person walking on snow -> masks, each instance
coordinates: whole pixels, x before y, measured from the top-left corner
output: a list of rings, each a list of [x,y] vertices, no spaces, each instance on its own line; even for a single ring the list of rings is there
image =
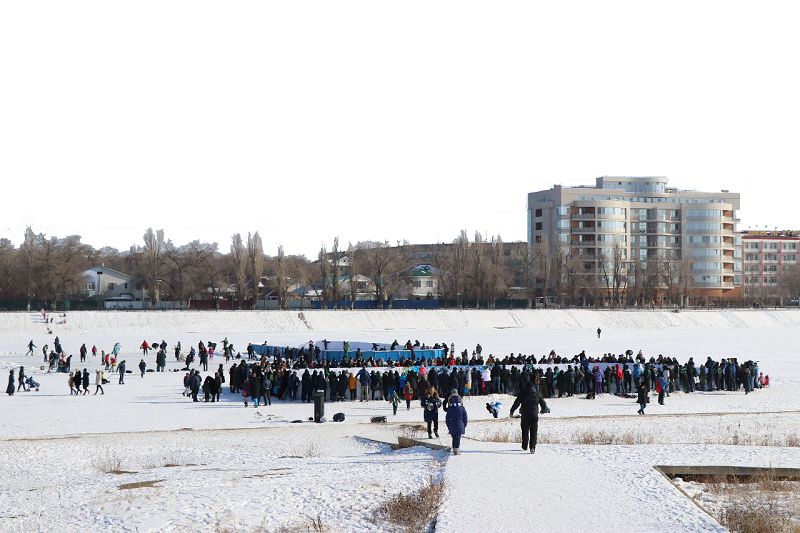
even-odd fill
[[[145,374],[146,370],[146,362],[142,358],[140,362],[139,365],[138,364],[141,373],[141,377],[143,378]]]
[[[424,410],[424,421],[426,422],[429,440],[433,438],[431,429],[433,424],[433,434],[435,434],[436,438],[439,438],[438,429],[438,420],[439,408],[441,407],[442,403],[435,388],[431,387],[428,390],[425,396],[421,401],[421,404]]]
[[[119,384],[124,384],[124,379],[126,371],[126,362],[127,361],[123,360],[119,363],[118,367],[119,379]]]
[[[646,384],[643,380],[639,385],[637,391],[637,402],[641,408],[637,412],[638,414],[643,415],[645,414],[644,409],[645,411],[646,406],[649,401],[648,393]]]
[[[599,326],[597,329],[597,338],[599,339],[601,336],[601,329]]]
[[[15,393],[14,378],[14,370],[12,369],[9,374],[8,387],[7,385],[6,393],[10,396],[11,396]]]
[[[30,342],[28,344],[28,352],[24,355],[28,356],[27,355],[33,356],[33,351],[36,347],[32,340],[30,340]]]
[[[150,346],[146,340],[145,339],[140,347],[142,349],[144,357],[145,356],[147,356]]]
[[[468,422],[468,417],[466,409],[462,405],[461,400],[456,389],[453,389],[448,400],[446,419],[446,424],[451,435],[453,454],[460,455],[460,445],[461,437],[465,432]]]
[[[520,409],[521,419],[522,445],[522,450],[524,451],[529,449],[531,454],[535,453],[537,441],[538,427],[539,407],[542,414],[550,412],[544,400],[533,386],[530,381],[526,381],[522,386],[520,393],[516,398],[510,410],[511,418],[518,407]]]
[[[95,373],[95,381],[96,389],[94,395],[96,395],[99,391],[103,396],[104,392],[102,385],[103,384],[104,372],[101,370],[97,370]]]
[[[22,390],[27,392],[29,390],[25,385],[25,380],[24,367],[20,366],[18,378],[18,382],[17,393],[21,387],[23,389]]]

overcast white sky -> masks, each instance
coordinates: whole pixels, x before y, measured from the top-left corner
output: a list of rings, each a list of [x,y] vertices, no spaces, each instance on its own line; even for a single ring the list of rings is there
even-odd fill
[[[742,227],[800,227],[796,206],[800,189],[800,61],[799,3],[795,2],[375,2],[169,2],[103,2],[3,2],[0,6],[0,235],[19,243],[26,225],[50,235],[80,234],[88,244],[124,248],[140,243],[146,227],[162,228],[177,245],[197,238],[216,242],[227,252],[232,233],[260,230],[269,255],[282,243],[287,252],[315,256],[323,242],[372,240],[451,241],[461,228],[501,235],[507,241],[526,239],[525,193],[558,184],[590,184],[599,175],[667,175],[673,186],[713,191],[728,189],[742,193]]]

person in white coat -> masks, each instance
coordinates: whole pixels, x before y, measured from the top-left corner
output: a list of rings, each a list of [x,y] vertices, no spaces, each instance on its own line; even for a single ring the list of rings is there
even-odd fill
[[[103,395],[104,391],[102,386],[104,377],[104,372],[101,370],[97,370],[95,374],[95,381],[96,389],[94,394],[96,395],[98,391]]]

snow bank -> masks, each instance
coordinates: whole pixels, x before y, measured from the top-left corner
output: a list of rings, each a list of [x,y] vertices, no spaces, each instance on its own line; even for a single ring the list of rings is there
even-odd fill
[[[665,311],[543,310],[486,311],[482,310],[435,310],[429,311],[392,310],[386,311],[241,311],[232,312],[196,311],[180,312],[176,311],[126,312],[100,311],[68,312],[66,324],[54,324],[58,331],[75,333],[105,331],[142,336],[190,331],[226,334],[266,332],[271,333],[339,332],[432,331],[440,332],[469,330],[524,329],[535,331],[555,331],[595,330],[598,326],[607,331],[677,329],[685,330],[722,329],[783,329],[800,327],[800,310],[786,310]],[[0,313],[0,334],[27,336],[41,333],[45,326],[38,313]],[[64,319],[54,314],[55,323]]]

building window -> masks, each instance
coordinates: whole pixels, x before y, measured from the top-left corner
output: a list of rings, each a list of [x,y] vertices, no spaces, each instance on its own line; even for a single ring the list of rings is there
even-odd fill
[[[116,285],[114,282],[110,282],[112,283],[108,283],[106,289],[109,290],[114,290]]]
[[[414,283],[414,287],[417,288],[421,288],[421,281],[419,280],[415,280]]]
[[[541,231],[543,228],[543,224],[540,222],[536,222],[535,225],[535,230],[537,231]]]
[[[433,282],[432,280],[428,280],[427,282],[426,280],[426,287],[431,288],[433,287]]]
[[[85,290],[90,291],[94,291],[95,289],[95,283],[93,282],[87,282],[84,288]]]
[[[535,212],[535,217],[542,217],[542,209],[536,209]]]

